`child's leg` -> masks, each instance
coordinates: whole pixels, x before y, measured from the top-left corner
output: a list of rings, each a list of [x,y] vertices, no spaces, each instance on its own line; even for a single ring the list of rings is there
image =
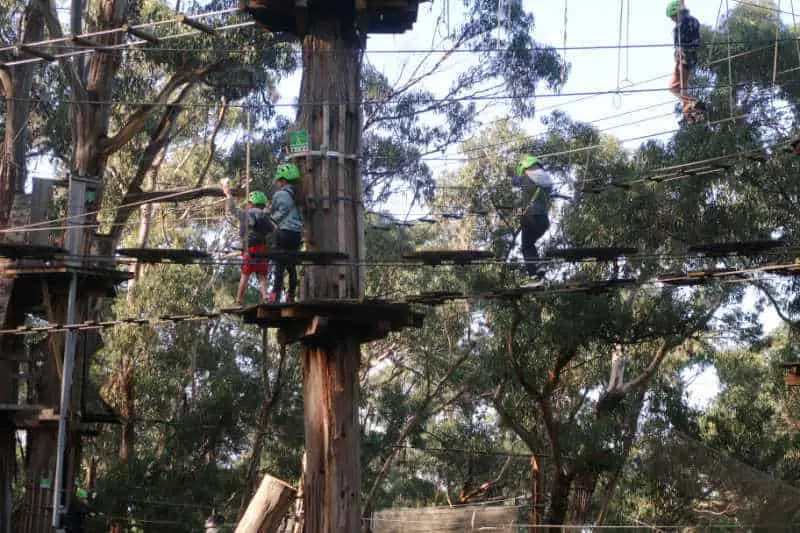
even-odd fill
[[[237,292],[236,301],[237,305],[242,305],[244,301],[244,294],[246,290],[249,280],[250,274],[248,273],[242,272]]]
[[[272,296],[276,302],[280,300],[283,288],[283,279],[285,268],[284,263],[280,261],[276,261],[274,265],[273,275],[273,279]]]
[[[268,302],[269,295],[268,284],[268,274],[265,272],[261,272],[257,274],[260,285],[260,288],[263,302]]]
[[[298,282],[297,267],[297,263],[293,263],[287,266],[289,279],[288,284],[287,302],[295,300]],[[299,232],[293,232],[291,239],[288,244],[293,252],[298,252],[302,245],[302,234]]]

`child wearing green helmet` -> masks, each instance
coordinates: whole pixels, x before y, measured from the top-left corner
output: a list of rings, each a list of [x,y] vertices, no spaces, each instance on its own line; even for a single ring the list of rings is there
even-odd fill
[[[226,205],[227,211],[235,216],[239,222],[239,232],[242,245],[242,271],[236,297],[236,303],[241,306],[244,301],[244,294],[252,274],[256,274],[259,281],[263,301],[268,302],[268,284],[269,262],[263,255],[268,251],[267,236],[275,230],[267,209],[268,199],[265,193],[258,191],[249,192],[247,207],[243,210],[238,208],[233,202],[228,181],[223,179],[222,186],[226,199]]]
[[[274,180],[278,190],[274,193],[270,213],[272,220],[277,228],[276,239],[276,249],[285,252],[298,252],[302,245],[303,217],[295,201],[296,192],[294,184],[301,178],[300,171],[297,165],[290,163],[277,166]],[[274,265],[274,278],[273,289],[269,296],[269,302],[279,302],[282,294],[284,272],[288,271],[289,283],[286,302],[291,304],[295,300],[298,282],[295,264],[276,261]]]
[[[670,83],[670,91],[681,101],[683,117],[687,124],[692,124],[700,120],[704,107],[702,103],[687,94],[691,75],[697,60],[697,48],[700,43],[700,25],[697,19],[690,15],[689,11],[685,6],[685,0],[671,0],[667,6],[666,13],[676,24],[673,31],[675,65]]]
[[[521,160],[516,169],[515,175],[512,179],[512,185],[522,189],[523,198],[527,206],[520,221],[521,231],[521,248],[525,264],[525,269],[530,277],[543,277],[544,271],[536,262],[539,258],[536,242],[546,233],[550,225],[549,210],[552,196],[561,196],[552,194],[553,186],[553,181],[548,173],[544,169],[540,160],[532,155],[525,155]]]

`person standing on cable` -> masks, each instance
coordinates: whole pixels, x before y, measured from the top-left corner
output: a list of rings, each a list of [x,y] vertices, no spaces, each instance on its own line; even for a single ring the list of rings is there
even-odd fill
[[[277,229],[276,240],[276,251],[294,253],[300,250],[302,243],[303,217],[296,203],[296,192],[294,184],[300,177],[300,171],[297,165],[289,163],[279,165],[276,170],[275,181],[278,190],[273,194],[270,215]],[[289,283],[286,298],[286,303],[293,303],[296,297],[297,285],[297,277],[296,262],[277,260],[274,265],[274,279],[273,288],[269,298],[270,303],[280,302],[283,286],[284,271],[288,270]]]
[[[531,155],[525,155],[521,160],[516,169],[516,173],[512,180],[512,185],[522,189],[523,202],[527,205],[521,219],[521,247],[527,274],[532,277],[543,277],[545,270],[534,262],[540,257],[535,243],[546,233],[550,225],[549,216],[553,186],[553,181],[539,160]]]
[[[275,226],[269,216],[267,205],[268,200],[266,194],[260,191],[253,191],[249,192],[247,207],[243,210],[238,208],[233,202],[228,181],[223,179],[222,188],[227,200],[226,205],[227,211],[235,216],[239,222],[239,232],[242,245],[242,271],[236,297],[236,305],[243,305],[245,292],[251,275],[255,273],[259,281],[262,298],[265,304],[268,300],[268,280],[269,266],[268,259],[262,255],[268,251],[267,241],[268,235],[275,231]]]
[[[700,43],[700,24],[696,18],[690,15],[689,10],[685,6],[685,0],[671,0],[667,6],[666,13],[676,24],[673,30],[674,52],[675,64],[670,84],[670,91],[681,101],[683,117],[687,124],[693,124],[699,121],[705,108],[703,104],[696,99],[688,95],[688,89],[691,75],[697,61],[697,49]]]

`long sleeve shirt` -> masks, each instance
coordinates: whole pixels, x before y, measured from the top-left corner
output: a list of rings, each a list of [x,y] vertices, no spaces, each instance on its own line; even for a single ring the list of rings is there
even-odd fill
[[[526,210],[526,215],[547,215],[551,202],[550,196],[553,188],[553,181],[548,172],[540,169],[528,172],[522,176],[514,176],[511,184],[522,189],[522,195],[524,202],[529,205]]]
[[[288,231],[301,232],[303,228],[303,217],[295,202],[295,193],[294,189],[291,185],[287,185],[273,193],[270,216],[277,226],[278,230]]]
[[[241,209],[236,206],[232,198],[228,197],[226,201],[226,207],[228,212],[237,218],[239,225],[239,236],[243,247],[248,246],[255,246],[265,244],[266,240],[266,233],[260,232],[255,229],[254,219],[263,218],[268,222],[268,214],[266,209],[255,207],[250,207],[246,209]]]
[[[697,48],[700,43],[700,23],[695,17],[691,16],[688,9],[682,9],[679,14],[679,22],[673,30],[674,45],[676,48],[693,49]]]

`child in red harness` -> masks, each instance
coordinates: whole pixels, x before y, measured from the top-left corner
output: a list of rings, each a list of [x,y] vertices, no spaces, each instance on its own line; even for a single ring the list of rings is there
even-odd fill
[[[242,305],[244,301],[244,294],[252,274],[256,274],[258,278],[263,302],[268,302],[268,280],[269,266],[268,259],[262,256],[267,252],[267,236],[275,230],[267,209],[267,197],[262,191],[254,191],[249,194],[247,208],[243,210],[235,206],[232,199],[228,183],[224,180],[222,184],[223,191],[227,199],[226,205],[227,211],[237,217],[239,221],[239,231],[243,249],[242,255],[243,263],[236,299],[237,305]]]

